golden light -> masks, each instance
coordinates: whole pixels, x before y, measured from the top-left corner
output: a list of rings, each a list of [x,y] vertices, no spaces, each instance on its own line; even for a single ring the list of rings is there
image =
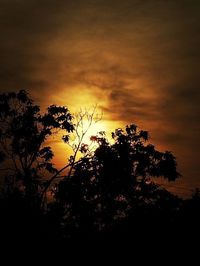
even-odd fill
[[[62,136],[61,132],[53,142],[52,140],[52,145],[54,153],[55,153],[55,157],[53,161],[55,163],[56,167],[61,168],[68,163],[68,158],[74,153],[72,147],[73,144],[78,145],[79,141],[79,140],[76,133],[75,132],[70,134],[70,138],[69,143],[65,143],[61,140]],[[83,137],[82,141],[81,142],[94,148],[96,146],[90,139],[91,136],[95,136],[100,132],[105,131],[106,135],[106,136],[110,142],[111,131],[115,129],[111,126],[111,125],[110,121],[108,121],[100,120],[100,121],[92,123]],[[82,130],[86,130],[88,125],[88,121],[83,121],[84,126]],[[81,137],[82,131],[81,133],[82,129],[80,128],[79,127],[78,132]],[[78,157],[80,157],[82,153],[78,152]]]
[[[102,112],[100,106],[108,107],[108,106],[106,93],[99,90],[95,87],[92,89],[82,85],[69,88],[64,88],[58,91],[60,92],[53,96],[54,101],[59,105],[64,105],[68,107],[71,113],[75,116],[74,123],[77,124],[77,121],[81,118],[75,117],[84,113],[86,114],[82,120],[82,125],[80,124],[77,130],[79,135],[86,131],[82,140],[82,143],[89,145],[91,144],[90,136],[95,136],[102,131],[106,133],[106,138],[111,142],[111,132],[117,128],[124,125],[120,121],[116,121],[112,120],[112,114],[109,115]],[[55,165],[60,168],[67,164],[69,156],[73,154],[72,148],[66,143],[62,142],[62,133],[52,142],[52,146],[55,154],[54,161]],[[78,143],[78,139],[75,131],[74,133],[70,134],[70,144],[72,145]],[[87,114],[89,115],[93,114],[91,113],[94,112],[94,117],[93,117],[91,125],[88,119]]]

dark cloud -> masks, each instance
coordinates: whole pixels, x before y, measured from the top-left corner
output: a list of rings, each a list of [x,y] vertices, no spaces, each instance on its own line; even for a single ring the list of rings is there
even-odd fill
[[[123,88],[119,89],[112,90],[109,96],[109,106],[107,107],[101,108],[103,109],[108,113],[110,113],[112,117],[116,120],[123,121],[127,123],[135,122],[133,121],[135,120],[142,119],[144,120],[149,119],[154,120],[156,115],[157,118],[157,111],[155,102],[150,99],[146,99],[141,96],[137,95],[137,91],[135,92],[134,93],[134,89],[130,90],[127,89],[122,87]]]
[[[12,89],[27,88],[40,103],[46,104],[55,102],[75,105],[78,97],[83,100],[85,94],[85,101],[96,100],[105,112],[107,119],[113,119],[122,123],[137,122],[143,127],[150,130],[155,142],[163,148],[168,147],[178,155],[180,167],[186,177],[192,176],[191,184],[200,186],[200,181],[198,177],[200,169],[198,160],[199,156],[200,140],[199,114],[200,90],[199,72],[200,66],[200,39],[199,35],[200,25],[200,0],[151,0],[147,1],[133,0],[122,1],[118,0],[75,0],[0,0],[0,29],[1,33],[0,48],[0,91],[6,91]]]

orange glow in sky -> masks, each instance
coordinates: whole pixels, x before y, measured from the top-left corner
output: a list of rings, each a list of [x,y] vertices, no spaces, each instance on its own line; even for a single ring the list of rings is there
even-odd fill
[[[74,1],[48,1],[37,1],[11,0],[1,2],[0,14],[2,19],[0,25],[1,36],[0,49],[1,57],[0,78],[0,89],[6,91],[24,89],[29,90],[31,97],[44,109],[51,104],[66,105],[71,113],[97,105],[98,111],[103,112],[102,122],[97,123],[95,127],[90,129],[89,135],[101,130],[108,132],[131,123],[138,125],[140,129],[148,130],[153,144],[159,149],[172,151],[177,158],[179,171],[184,175],[181,181],[188,193],[192,193],[190,188],[200,187],[200,126],[199,118],[200,86],[199,71],[200,67],[199,26],[200,0],[160,1],[155,0],[143,1],[133,0],[119,1],[115,0],[105,1],[78,0]],[[67,154],[66,145],[56,138],[53,142],[56,157],[55,162],[59,166],[66,162]]]

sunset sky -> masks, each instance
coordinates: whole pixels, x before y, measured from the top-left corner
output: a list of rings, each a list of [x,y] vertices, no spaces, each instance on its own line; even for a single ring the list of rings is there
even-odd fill
[[[45,107],[53,103],[67,105],[72,110],[97,104],[104,114],[102,124],[109,130],[131,123],[136,123],[141,128],[149,131],[152,141],[158,149],[172,151],[177,158],[179,171],[184,175],[178,182],[169,185],[172,190],[176,190],[180,194],[190,194],[192,189],[200,185],[200,55],[200,0],[66,0],[0,0],[0,56],[1,60],[0,71],[0,92],[27,89],[36,102]],[[63,161],[60,156],[58,160]]]

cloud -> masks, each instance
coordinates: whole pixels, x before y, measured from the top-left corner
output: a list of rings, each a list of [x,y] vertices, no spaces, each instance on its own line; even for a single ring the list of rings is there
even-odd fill
[[[199,73],[200,43],[199,30],[200,20],[199,16],[200,4],[198,0],[167,1],[161,0],[151,0],[147,1],[131,0],[124,1],[118,0],[98,0],[94,1],[46,0],[37,1],[33,0],[0,0],[1,9],[0,14],[0,29],[1,33],[0,50],[1,65],[0,70],[0,89],[4,91],[22,88],[29,89],[34,98],[42,104],[47,105],[53,102],[71,104],[75,105],[77,101],[90,103],[91,99],[97,101],[106,114],[106,119],[111,119],[122,123],[137,122],[143,127],[150,130],[155,141],[162,147],[173,149],[180,159],[180,163],[186,174],[190,175],[190,168],[200,169],[197,165],[197,160],[199,153],[200,139],[199,116],[200,88]],[[193,162],[187,160],[188,156],[194,158]],[[185,164],[191,165],[185,168]]]

